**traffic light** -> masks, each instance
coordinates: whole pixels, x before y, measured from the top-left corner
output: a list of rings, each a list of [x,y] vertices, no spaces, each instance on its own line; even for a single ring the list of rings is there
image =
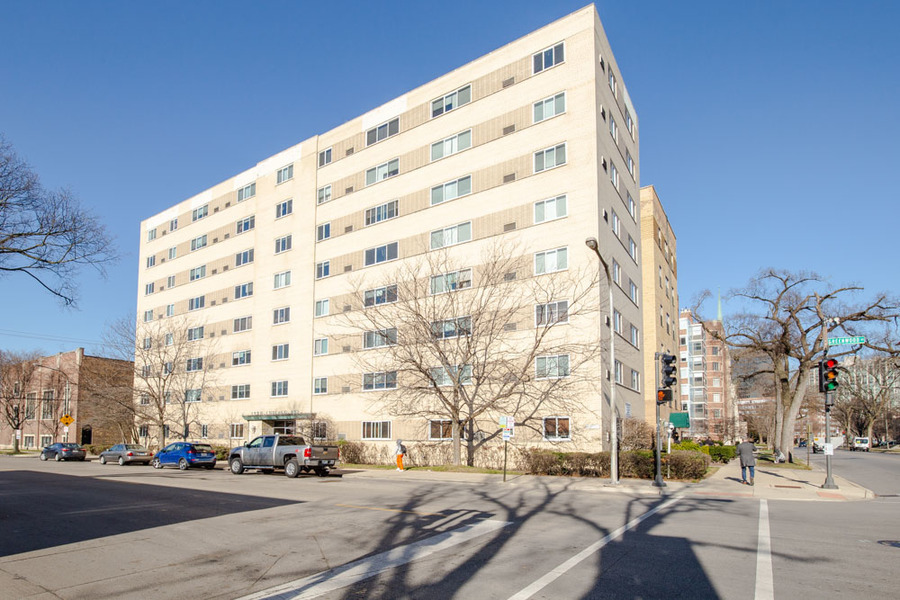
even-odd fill
[[[836,390],[839,384],[837,380],[837,375],[838,361],[834,358],[829,358],[818,363],[819,375],[819,392],[830,392]]]
[[[659,389],[657,392],[657,404],[665,404],[671,402],[673,397],[673,393],[671,389],[667,388],[665,389]]]
[[[662,354],[660,358],[662,365],[662,381],[661,383],[663,388],[670,388],[677,383],[677,379],[675,378],[676,368],[674,364],[676,360],[675,355],[666,354]]]

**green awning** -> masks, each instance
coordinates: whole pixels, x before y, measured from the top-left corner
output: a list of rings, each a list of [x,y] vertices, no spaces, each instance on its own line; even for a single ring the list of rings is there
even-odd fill
[[[674,412],[669,414],[669,421],[677,428],[690,428],[689,412]]]
[[[245,420],[250,421],[263,421],[286,420],[309,420],[315,418],[315,414],[311,413],[290,412],[287,411],[283,412],[256,412],[242,415]]]

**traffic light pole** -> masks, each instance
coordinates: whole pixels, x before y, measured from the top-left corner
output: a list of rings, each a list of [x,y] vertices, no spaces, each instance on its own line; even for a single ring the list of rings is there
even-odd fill
[[[825,389],[825,393],[826,433],[826,446],[831,453],[826,453],[826,479],[822,487],[824,489],[840,489],[834,482],[832,475],[832,457],[834,449],[831,440],[831,425],[830,414],[833,403],[832,394],[834,392]],[[823,343],[825,351],[823,359],[827,361],[828,349],[828,326],[829,320],[825,320],[823,324]],[[819,374],[820,372],[820,386],[824,385],[822,373],[823,373],[822,363],[820,363]]]
[[[655,479],[653,485],[656,487],[667,487],[663,479],[661,469],[661,437],[660,404],[658,396],[655,403],[656,411],[656,450],[655,454],[656,472]],[[657,395],[659,388],[659,366],[660,352],[655,353],[655,367],[656,385]]]

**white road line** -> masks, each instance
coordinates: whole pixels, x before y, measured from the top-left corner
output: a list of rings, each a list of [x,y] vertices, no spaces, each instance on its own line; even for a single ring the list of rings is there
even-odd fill
[[[472,525],[463,526],[458,529],[440,534],[347,564],[341,567],[323,572],[242,597],[236,600],[300,600],[314,598],[369,578],[391,569],[428,556],[509,525],[510,522],[490,520],[485,520]]]
[[[107,513],[159,507],[171,505],[169,503],[161,502],[155,502],[157,503],[134,504],[111,506],[103,507],[105,508],[88,509],[58,513],[60,516],[67,516],[87,514],[104,512]]]
[[[770,531],[769,524],[767,499],[761,499],[760,504],[758,534],[758,542],[755,589],[755,600],[774,600],[774,589]]]
[[[637,517],[625,525],[617,529],[577,554],[508,599],[511,600],[526,600],[557,579],[602,548],[611,541],[616,539],[629,530],[635,527],[648,518],[660,511],[667,508],[683,498],[679,496],[666,501],[653,509]]]

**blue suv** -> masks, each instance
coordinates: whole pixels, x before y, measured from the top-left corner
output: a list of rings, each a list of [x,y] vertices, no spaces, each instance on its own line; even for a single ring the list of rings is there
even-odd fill
[[[203,467],[207,469],[213,469],[216,464],[216,453],[209,444],[186,442],[175,442],[166,446],[154,456],[151,463],[154,468],[160,469],[167,465],[176,466],[181,470],[186,470],[191,467]]]

